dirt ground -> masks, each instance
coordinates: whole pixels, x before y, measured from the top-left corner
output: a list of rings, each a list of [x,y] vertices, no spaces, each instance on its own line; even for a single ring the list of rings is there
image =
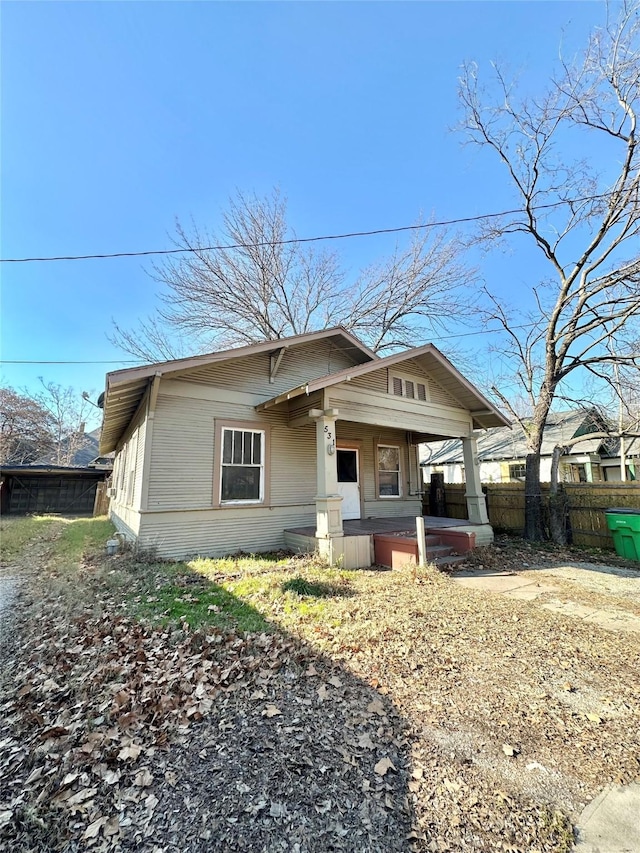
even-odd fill
[[[461,570],[530,573],[555,589],[527,600],[465,588],[437,571],[366,571],[343,573],[340,592],[318,604],[303,598],[295,611],[265,595],[245,570],[215,579],[237,595],[265,616],[274,630],[248,635],[230,630],[144,624],[132,616],[121,586],[114,585],[115,573],[129,572],[129,594],[141,593],[134,562],[91,556],[72,574],[50,564],[55,532],[50,530],[4,572],[24,580],[5,635],[0,770],[0,836],[12,851],[390,851],[568,851],[574,841],[570,823],[606,783],[640,780],[640,682],[637,633],[610,630],[543,605],[555,600],[640,613],[640,572],[615,558],[533,549],[507,538],[476,554]],[[185,571],[181,601],[195,600],[209,580]],[[280,585],[304,575],[304,568],[294,560],[277,570]]]

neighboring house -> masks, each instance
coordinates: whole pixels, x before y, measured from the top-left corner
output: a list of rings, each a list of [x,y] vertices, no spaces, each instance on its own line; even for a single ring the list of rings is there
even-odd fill
[[[636,481],[640,480],[640,438],[626,438],[624,450],[626,475],[626,481]],[[601,458],[600,464],[604,480],[617,482],[621,481],[622,461],[621,456],[620,441],[616,439],[615,450],[612,449],[610,456]]]
[[[579,436],[607,430],[608,426],[596,410],[580,410],[550,413],[544,431],[541,452],[540,477],[542,482],[549,482],[554,447],[569,445],[559,464],[559,481],[564,482],[592,482],[615,478],[607,476],[608,461],[612,453],[617,453],[617,439],[592,438],[573,443]],[[491,429],[476,438],[481,482],[499,482],[524,481],[528,449],[525,435],[520,425],[514,424],[512,428]],[[420,455],[424,481],[428,483],[431,473],[442,472],[446,483],[465,483],[465,468],[461,443],[456,440],[429,443],[421,448]],[[620,480],[620,461],[618,457],[618,476]]]
[[[210,354],[107,374],[100,453],[116,452],[112,482],[110,515],[117,528],[144,549],[155,549],[160,556],[179,559],[190,555],[219,556],[239,551],[254,552],[287,547],[308,547],[346,565],[369,565],[371,561],[367,535],[353,535],[344,527],[370,519],[421,516],[421,484],[416,447],[419,442],[448,437],[461,438],[470,462],[474,453],[473,430],[508,424],[503,415],[431,344],[381,358],[341,327]],[[481,534],[491,534],[479,480],[468,489],[469,520]]]

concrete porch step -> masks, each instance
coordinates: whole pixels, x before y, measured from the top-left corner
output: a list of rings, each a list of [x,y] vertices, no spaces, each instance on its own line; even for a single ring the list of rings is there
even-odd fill
[[[453,553],[446,555],[442,555],[433,560],[428,560],[431,562],[438,568],[447,568],[455,565],[464,562],[466,558],[464,555],[460,555]]]
[[[439,557],[451,555],[455,553],[454,549],[450,546],[438,543],[431,546],[428,545],[426,551],[426,556],[427,560],[434,560]]]

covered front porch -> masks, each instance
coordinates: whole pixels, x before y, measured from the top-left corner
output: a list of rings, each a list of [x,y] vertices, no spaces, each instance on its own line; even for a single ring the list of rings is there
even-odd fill
[[[475,544],[488,544],[493,538],[480,481],[475,431],[509,422],[431,345],[427,345],[323,376],[260,403],[255,409],[261,413],[285,413],[290,431],[304,430],[310,440],[310,427],[314,427],[316,468],[315,527],[286,528],[284,535],[287,546],[299,551],[318,552],[332,563],[350,568],[365,567],[376,563],[393,564],[391,553],[396,551],[401,539],[407,539],[407,548],[416,549],[416,516],[422,517],[422,491],[417,452],[420,443],[454,437],[462,440],[466,478],[467,520],[426,517],[425,522],[427,548],[452,548],[459,554],[467,553]]]
[[[311,553],[318,551],[330,561],[348,569],[369,567],[376,564],[395,568],[419,562],[418,536],[416,516],[399,516],[397,517],[357,519],[344,520],[342,535],[327,539],[319,538],[315,527],[292,528],[284,531],[285,542],[288,548],[299,553]],[[425,530],[426,562],[447,565],[464,559],[464,555],[477,546],[489,544],[494,540],[491,526],[487,524],[473,524],[466,520],[422,515]]]

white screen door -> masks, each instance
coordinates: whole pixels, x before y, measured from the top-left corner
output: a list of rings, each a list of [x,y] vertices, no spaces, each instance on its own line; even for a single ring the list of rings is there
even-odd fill
[[[337,448],[337,466],[338,492],[342,497],[342,519],[361,519],[360,492],[358,474],[359,468],[358,449],[343,449]]]

